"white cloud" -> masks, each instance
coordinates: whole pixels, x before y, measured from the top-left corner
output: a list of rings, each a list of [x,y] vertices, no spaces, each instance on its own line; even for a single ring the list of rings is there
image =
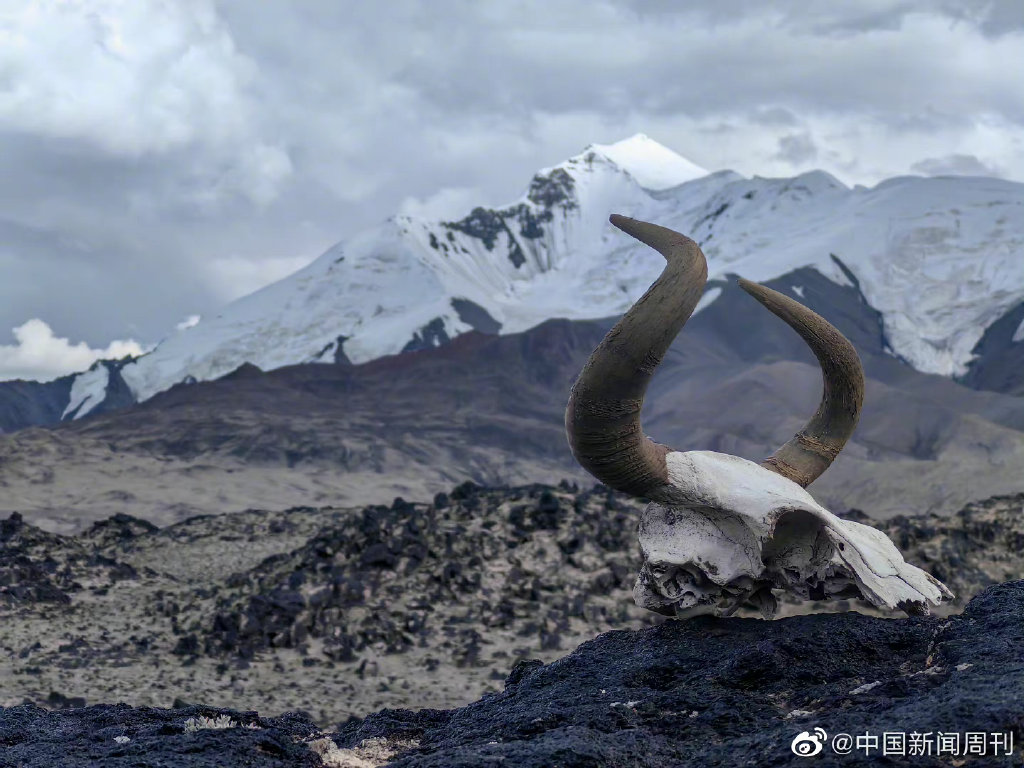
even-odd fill
[[[0,90],[0,116],[7,125],[58,137],[85,139],[114,154],[134,155],[180,147],[198,140],[229,141],[243,131],[247,109],[245,87],[256,67],[238,53],[211,5],[205,2],[164,3],[151,0],[40,0],[24,5],[20,13],[6,13],[0,31],[0,68],[10,86]]]
[[[195,191],[202,205],[228,194],[245,196],[261,206],[273,199],[293,167],[285,149],[260,135],[259,105],[253,91],[260,71],[254,61],[238,52],[232,36],[209,0],[35,0],[16,11],[0,12],[0,128],[52,139],[77,142],[114,159],[164,158],[186,183],[179,186]]]
[[[34,318],[11,330],[17,343],[12,345],[0,345],[0,380],[21,379],[49,380],[74,372],[84,371],[98,359],[118,359],[129,355],[137,356],[145,351],[140,344],[132,340],[114,340],[104,349],[92,349],[84,341],[73,344],[66,338],[55,336],[49,325],[40,319]]]
[[[430,220],[452,221],[460,219],[466,215],[475,207],[484,203],[484,194],[477,188],[464,187],[460,188],[446,187],[423,199],[415,197],[406,197],[399,206],[398,214]]]
[[[933,168],[967,168],[971,156],[997,176],[1024,180],[1024,79],[1014,74],[1024,38],[1016,0],[868,0],[856,4],[737,0],[696,3],[650,0],[593,3],[582,0],[525,0],[521,3],[416,2],[364,3],[276,0],[0,0],[0,305],[0,330],[38,314],[93,339],[119,335],[127,319],[138,324],[137,337],[157,338],[189,312],[216,312],[217,304],[284,276],[332,245],[398,212],[451,219],[478,205],[501,205],[521,195],[535,170],[560,162],[590,143],[609,144],[642,131],[704,168],[785,177],[820,166],[850,185]],[[22,233],[14,242],[4,226]]]
[[[180,322],[176,324],[176,330],[181,331],[195,326],[201,321],[201,316],[197,314],[190,315]]]

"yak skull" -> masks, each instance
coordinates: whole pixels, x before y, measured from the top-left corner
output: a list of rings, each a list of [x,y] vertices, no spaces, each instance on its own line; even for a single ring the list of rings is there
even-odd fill
[[[823,370],[824,392],[819,408],[805,428],[760,465],[735,456],[709,451],[676,452],[643,435],[639,415],[649,379],[702,295],[707,276],[707,263],[697,244],[673,230],[613,214],[611,223],[660,252],[667,260],[665,271],[599,344],[574,384],[565,416],[569,445],[580,464],[606,485],[650,501],[638,523],[643,562],[633,593],[638,606],[679,617],[708,613],[727,616],[743,605],[757,608],[769,618],[777,607],[772,590],[784,590],[806,599],[859,596],[878,606],[917,614],[953,595],[938,580],[907,562],[883,533],[869,526],[842,519],[817,504],[804,488],[826,470],[855,429],[863,397],[864,383],[860,360],[849,341],[825,320],[796,301],[763,286],[741,279],[742,288],[796,330],[813,350]]]

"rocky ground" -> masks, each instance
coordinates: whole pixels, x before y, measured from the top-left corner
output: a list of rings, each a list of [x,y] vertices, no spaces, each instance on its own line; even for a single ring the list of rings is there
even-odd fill
[[[164,527],[196,515],[293,506],[355,506],[389,502],[396,496],[423,502],[467,479],[483,485],[590,480],[571,455],[564,434],[564,412],[571,384],[614,321],[550,321],[520,334],[493,337],[473,332],[441,347],[375,360],[362,365],[297,365],[263,373],[250,364],[216,381],[177,386],[139,405],[55,426],[0,434],[0,516],[19,511],[28,522],[54,532],[74,534],[120,511]],[[886,351],[880,320],[852,286],[839,288],[807,269],[771,285],[791,294],[833,320],[859,351],[866,372],[866,396],[857,431],[829,470],[812,485],[815,498],[833,512],[860,506],[877,519],[927,512],[951,514],[972,500],[1020,490],[1024,453],[1024,399],[970,389],[945,378],[918,373]],[[791,438],[811,417],[821,397],[821,370],[801,338],[730,282],[712,305],[689,321],[652,380],[644,405],[644,428],[657,440],[680,450],[716,450],[759,461]]]
[[[230,711],[191,706],[157,709],[104,705],[54,712],[28,704],[0,710],[0,765],[27,768],[156,765],[332,766],[336,768],[473,768],[496,765],[536,768],[819,765],[1020,766],[1024,730],[1024,580],[984,589],[959,616],[885,619],[850,613],[801,616],[769,622],[740,618],[704,618],[603,634],[551,664],[525,660],[515,665],[499,690],[458,709],[383,710],[325,733],[300,713],[269,719],[251,711]],[[812,758],[793,753],[803,745]]]
[[[30,702],[51,708],[122,702],[135,706],[171,707],[189,704],[257,710],[266,717],[301,709],[321,728],[339,727],[348,718],[383,708],[452,708],[500,688],[510,669],[524,658],[551,662],[601,633],[660,624],[662,619],[635,608],[630,595],[638,564],[634,524],[640,504],[599,486],[589,490],[537,485],[496,489],[464,484],[428,504],[395,503],[358,509],[304,508],[197,517],[162,529],[123,514],[100,522],[76,537],[47,533],[13,515],[0,523],[0,707]],[[948,583],[959,599],[940,613],[955,613],[985,586],[1024,576],[1024,493],[971,504],[952,517],[895,518],[881,525],[909,559]],[[841,603],[784,606],[783,616],[809,611],[874,611],[868,605]]]

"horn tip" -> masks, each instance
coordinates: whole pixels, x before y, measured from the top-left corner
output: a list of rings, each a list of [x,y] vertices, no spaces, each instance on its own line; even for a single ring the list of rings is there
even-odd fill
[[[618,214],[611,214],[609,218],[610,223],[623,232],[644,243],[659,250],[658,235],[662,228],[650,223]]]
[[[618,214],[611,214],[609,217],[609,222],[613,225],[625,232],[628,225],[636,220],[629,217]]]
[[[759,283],[738,277],[737,282],[740,288],[763,304],[768,300],[771,299],[776,292],[766,286]]]
[[[706,260],[698,244],[691,239],[673,230],[648,222],[613,213],[609,218],[610,223],[622,231],[659,252],[670,262],[676,262],[696,268],[706,277],[707,267]]]

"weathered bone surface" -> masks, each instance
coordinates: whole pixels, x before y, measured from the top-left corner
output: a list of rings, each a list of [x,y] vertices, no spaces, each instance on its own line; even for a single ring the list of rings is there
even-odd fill
[[[675,497],[673,505],[652,503],[643,511],[638,530],[644,561],[634,589],[636,604],[656,612],[683,617],[709,613],[726,616],[744,604],[758,607],[767,618],[773,615],[777,604],[771,590],[781,589],[808,599],[861,596],[877,606],[916,613],[953,595],[935,578],[905,561],[897,549],[883,533],[869,526],[841,519],[817,504],[800,485],[750,461],[734,456],[709,451],[669,452],[666,457],[670,482]]]
[[[663,254],[668,264],[660,277],[601,342],[574,384],[565,416],[569,445],[580,464],[608,486],[652,500],[641,516],[638,532],[644,560],[634,590],[634,600],[643,608],[678,617],[706,614],[727,615],[744,605],[756,607],[768,618],[777,610],[773,589],[788,591],[806,599],[859,596],[880,607],[921,614],[953,593],[933,577],[906,561],[884,533],[865,525],[843,520],[817,504],[803,488],[824,472],[854,431],[863,399],[863,372],[855,349],[832,325],[799,303],[756,283],[740,281],[743,288],[805,338],[821,365],[824,383],[821,404],[804,429],[760,465],[735,456],[708,451],[678,452],[653,442],[642,431],[639,415],[647,385],[671,342],[695,308],[706,280],[707,264],[696,243],[666,228],[614,215],[610,222]]]

